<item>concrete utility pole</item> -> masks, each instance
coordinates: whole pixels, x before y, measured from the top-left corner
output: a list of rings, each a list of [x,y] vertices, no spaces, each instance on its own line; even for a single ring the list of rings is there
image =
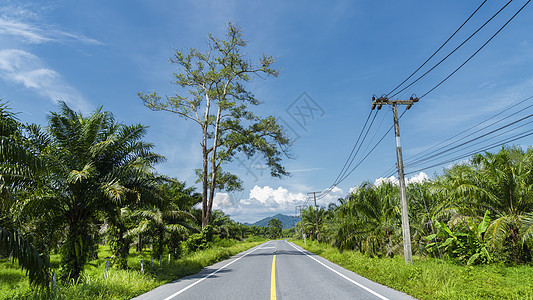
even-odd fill
[[[404,257],[406,264],[412,264],[412,254],[411,245],[410,228],[408,214],[408,208],[406,194],[406,189],[403,164],[402,152],[400,140],[399,121],[397,113],[397,105],[407,105],[407,110],[415,103],[419,101],[419,99],[413,96],[408,100],[391,100],[384,96],[377,98],[373,96],[372,100],[373,100],[371,109],[381,109],[382,105],[392,105],[393,111],[396,142],[396,149],[398,165],[398,174],[400,189],[401,211],[402,228],[404,252]]]
[[[314,198],[315,214],[316,228],[317,238],[317,242],[319,242],[319,234],[318,217],[318,207],[316,201],[316,194],[322,192],[311,192],[306,194],[309,194],[307,195],[313,194]]]

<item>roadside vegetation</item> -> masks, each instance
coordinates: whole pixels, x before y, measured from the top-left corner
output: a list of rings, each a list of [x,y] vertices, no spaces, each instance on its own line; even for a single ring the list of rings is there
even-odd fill
[[[75,112],[62,102],[59,111],[50,113],[48,126],[44,129],[34,124],[22,124],[4,103],[0,107],[0,298],[59,299],[126,299],[172,280],[197,272],[202,268],[258,244],[249,238],[266,237],[270,234],[267,228],[248,227],[235,222],[218,209],[212,212],[210,224],[202,229],[201,210],[195,207],[203,197],[184,182],[155,173],[154,166],[165,158],[151,151],[153,145],[143,140],[147,128],[139,124],[125,125],[117,122],[112,113],[98,110],[87,116]],[[107,262],[111,265],[106,280],[104,269]],[[141,273],[141,258],[144,262]]]
[[[308,240],[305,246],[303,240],[291,240],[307,250],[323,257],[345,268],[374,281],[406,293],[418,299],[436,300],[459,299],[521,299],[528,300],[533,299],[533,271],[530,265],[512,265],[500,263],[484,264],[472,266],[458,264],[449,260],[443,260],[414,255],[412,265],[406,265],[403,258],[399,256],[388,258],[371,257],[356,250],[346,250],[342,252],[328,244]]]
[[[318,208],[318,233],[316,228],[315,207],[309,207],[302,212],[302,222],[298,223],[298,233],[293,236],[300,239],[303,231],[312,241],[309,250],[350,268],[360,274],[423,299],[477,299],[494,298],[527,299],[532,297],[533,217],[533,148],[504,147],[495,153],[475,154],[469,161],[455,165],[433,180],[407,185],[407,193],[413,254],[417,259],[413,266],[404,266],[399,198],[399,188],[389,181],[377,186],[367,182],[360,185],[351,194],[324,208]],[[417,292],[418,288],[426,292]],[[317,237],[321,244],[316,244]]]
[[[156,287],[182,277],[199,272],[202,268],[246,250],[265,241],[265,238],[251,238],[241,242],[233,240],[219,240],[215,242],[207,249],[194,252],[186,253],[178,259],[171,258],[170,263],[166,252],[161,262],[155,259],[152,266],[151,260],[153,253],[148,249],[144,251],[142,255],[138,253],[132,253],[127,257],[128,269],[122,269],[111,266],[106,277],[105,266],[111,253],[109,246],[101,246],[98,253],[101,258],[89,261],[77,284],[66,285],[60,284],[53,290],[47,291],[32,289],[26,276],[17,264],[7,259],[0,259],[0,299],[128,299],[149,291]],[[51,263],[53,267],[57,267],[61,264],[59,255],[51,255]],[[143,262],[144,272],[141,272],[141,258]]]
[[[199,124],[202,135],[197,137],[201,143],[202,165],[196,172],[201,191],[178,180],[156,172],[155,167],[167,159],[154,151],[154,145],[144,140],[148,127],[142,124],[121,124],[112,113],[100,108],[87,115],[73,110],[64,102],[60,102],[58,111],[49,112],[46,126],[21,123],[5,102],[0,102],[0,265],[0,294],[5,297],[56,298],[79,299],[83,297],[101,299],[126,298],[173,279],[199,271],[203,267],[257,244],[243,241],[255,237],[266,237],[272,234],[269,230],[236,223],[221,211],[213,209],[215,192],[242,190],[242,180],[222,168],[237,156],[250,157],[260,154],[274,177],[281,177],[288,174],[281,162],[289,149],[289,140],[274,116],[258,116],[253,109],[262,103],[247,88],[247,83],[256,76],[278,76],[278,70],[273,68],[276,59],[265,54],[254,63],[246,54],[247,43],[240,29],[229,23],[224,40],[209,35],[205,55],[192,47],[185,51],[177,50],[171,62],[178,67],[174,77],[178,90],[174,96],[163,98],[154,92],[149,94],[139,93],[140,99],[149,109],[173,113]],[[103,263],[110,264],[112,270],[104,280]],[[145,262],[143,272],[139,273],[141,258]]]

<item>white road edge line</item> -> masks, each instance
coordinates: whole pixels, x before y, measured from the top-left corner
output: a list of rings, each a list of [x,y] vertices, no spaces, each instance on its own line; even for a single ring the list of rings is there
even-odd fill
[[[352,283],[362,288],[372,294],[384,300],[389,300],[389,299],[376,292],[365,286],[357,282],[335,270],[313,257],[296,247],[291,243],[288,244],[292,246],[292,247],[304,254],[335,273],[340,276]]]
[[[198,280],[166,298],[162,299],[165,300],[169,300],[180,294],[185,291],[199,283],[215,274],[221,270],[225,268],[235,262],[249,254],[259,249],[262,249],[258,246],[256,246],[256,248],[249,251],[245,254],[239,257],[225,265],[211,273]]]

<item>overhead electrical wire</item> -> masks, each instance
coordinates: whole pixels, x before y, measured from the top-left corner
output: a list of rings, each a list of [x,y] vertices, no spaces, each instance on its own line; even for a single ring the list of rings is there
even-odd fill
[[[370,151],[366,153],[360,161],[348,172],[344,172],[344,175],[339,178],[334,185],[331,186],[327,189],[317,196],[317,200],[319,200],[327,196],[333,189],[336,186],[342,182],[352,174],[369,156],[381,143],[392,129],[394,129],[392,125],[387,131],[370,150]],[[405,109],[399,118],[401,119],[407,110],[408,109]],[[368,130],[363,139],[363,142],[368,134]],[[350,166],[354,159],[352,157],[352,161],[350,162]],[[367,147],[363,153],[365,153],[367,148],[369,147]]]
[[[441,60],[429,70],[419,77],[414,81],[390,97],[394,97],[408,88],[418,81],[423,77],[433,70],[444,61],[460,48],[482,29],[504,9],[513,1],[510,0],[501,8],[490,18],[483,24],[473,33],[451,52]],[[387,94],[387,97],[405,83],[425,65],[445,46],[460,30],[478,11],[485,3],[487,1],[483,1],[476,9],[461,25],[431,56],[419,67],[401,83]],[[337,179],[335,185],[338,184]],[[476,52],[478,52],[482,49],[480,49]],[[448,78],[451,77],[452,73]],[[509,20],[506,24],[510,22]],[[428,94],[427,92],[424,96]],[[352,170],[350,174],[354,171]]]
[[[413,85],[425,76],[432,71],[443,62],[459,49],[466,43],[483,28],[490,22],[514,0],[509,0],[506,4],[482,25],[473,33],[458,46],[447,55],[431,68],[416,79],[408,85],[403,88],[399,91],[392,95],[391,97],[394,97]],[[462,67],[462,64],[460,67],[439,84],[436,86],[438,86],[452,76],[456,71]],[[484,47],[484,45],[475,53],[472,57]],[[423,95],[420,99],[427,95],[429,92]],[[510,20],[503,26],[505,27],[510,21]],[[469,58],[463,65],[471,59]],[[435,86],[430,92],[436,88]],[[502,27],[498,32],[501,31]],[[514,18],[514,16],[510,19]]]
[[[461,25],[440,47],[422,64],[402,82],[387,94],[387,97],[396,90],[400,87],[419,71],[422,67],[426,65],[440,50],[456,35],[466,24],[477,12],[486,2],[488,0],[484,0],[477,8]]]
[[[421,96],[419,99],[422,99],[438,87],[452,76],[467,63],[478,53],[496,36],[526,7],[530,2],[532,0],[528,0],[519,10],[515,12],[511,18],[504,23],[504,25],[499,28],[497,32],[490,37],[485,43],[464,62],[458,67],[454,71],[432,88]],[[456,48],[447,56],[436,65],[417,79],[412,83],[400,91],[393,95],[394,96],[401,92],[412,85],[421,78],[432,70],[445,59],[451,55],[454,52],[483,27],[489,22],[507,6],[512,0],[508,2],[494,15],[466,40],[458,47]],[[450,138],[451,139],[469,130],[474,127],[480,125],[478,124]],[[517,104],[518,105],[532,98],[530,97]],[[496,116],[503,112],[501,112],[495,115]],[[444,141],[438,144],[444,143]]]
[[[429,151],[448,141],[449,141],[479,126],[512,109],[533,99],[533,95],[514,104],[509,106],[498,113],[491,116],[463,131],[425,150],[406,160],[405,168],[413,168],[422,164],[427,163],[452,154],[463,151],[474,146],[488,141],[502,135],[518,129],[532,123],[533,121],[528,122],[501,132],[500,131],[519,123],[533,116],[532,114],[520,118],[484,134],[480,135],[460,144],[457,143],[475,134],[479,134],[490,127],[510,118],[531,108],[533,105],[529,105],[524,108],[518,108],[518,110],[483,127],[475,132],[454,140],[441,147],[441,151]],[[389,168],[387,172],[380,177],[388,177],[393,175],[395,173],[391,173],[391,168]],[[496,135],[493,135],[497,132],[500,132]],[[472,143],[477,140],[479,142]],[[456,149],[458,150],[451,152],[451,151]],[[423,153],[427,153],[424,155],[420,155]],[[416,157],[416,161],[412,159]]]
[[[351,166],[352,156],[354,156],[355,157],[360,149],[360,145],[358,149],[357,146],[358,146],[362,136],[365,131],[365,129],[371,116],[373,111],[371,110],[368,115],[359,135],[347,159],[337,177],[332,185],[323,191],[322,192],[317,198],[317,199],[321,199],[331,192],[333,189],[338,183],[339,178],[342,177],[346,170]],[[373,118],[371,123],[368,127],[367,134],[366,132],[365,136],[365,138],[368,133],[368,131],[372,125],[377,115],[377,111]],[[357,149],[355,156],[354,152],[357,147]],[[308,201],[307,200],[305,204],[306,206]],[[363,140],[365,139],[364,137]]]
[[[374,146],[359,162],[354,168],[343,177],[339,180],[339,183],[343,181],[356,170],[358,166],[362,164],[366,159],[377,147],[384,139],[389,133],[393,128],[393,126],[391,126],[387,131],[381,138]],[[407,110],[406,108],[400,116],[399,119],[401,119]]]
[[[523,124],[499,133],[495,135],[481,137],[485,139],[483,139],[472,144],[471,144],[463,149],[456,150],[451,152],[444,156],[449,156],[449,155],[464,151],[466,149],[471,148],[477,145],[485,143],[490,140],[494,139],[498,137],[506,134],[533,123],[533,121],[530,121]],[[409,167],[412,168],[417,166],[422,164],[416,164]],[[427,161],[434,161],[440,158],[434,158]]]
[[[336,186],[342,182],[356,170],[377,147],[389,133],[393,129],[393,125],[389,129],[373,147],[362,158],[354,167],[350,169],[367,137],[377,115],[377,111],[368,127],[366,127],[372,114],[372,110],[368,116],[362,129],[347,159],[332,185],[320,194],[316,199],[321,199],[328,195]],[[406,90],[432,71],[460,48],[490,22],[513,1],[510,0],[502,7],[490,18],[458,46],[431,68],[412,82],[391,96],[391,98]],[[419,98],[417,99],[422,99],[446,81],[452,76],[475,56],[517,16],[529,3],[532,0],[528,0],[512,17],[475,52],[465,61],[451,73]],[[477,8],[462,24],[428,59],[402,82],[387,94],[387,98],[392,93],[397,90],[410,79],[438,53],[465,25],[478,11],[487,1],[484,0]],[[471,140],[447,150],[450,151],[472,142],[524,120],[525,118],[492,131],[482,136]],[[380,128],[377,129],[368,145],[362,153],[365,153]],[[448,139],[449,140],[479,125],[478,124]],[[420,164],[425,160],[412,162],[412,167]],[[401,114],[400,119],[406,113],[407,109]],[[518,139],[533,134],[533,133],[516,138]],[[446,143],[446,140],[438,144]],[[506,133],[515,129],[507,130]],[[501,144],[494,146],[490,146],[493,148]],[[363,132],[365,132],[362,139]]]
[[[514,141],[533,135],[533,129],[522,133],[517,134],[510,138],[506,140],[501,140],[488,146],[480,148],[476,150],[470,152],[439,163],[412,171],[406,173],[406,175],[415,173],[435,167],[451,163],[455,161],[470,157],[475,154],[483,152],[497,147],[502,146]]]
[[[411,162],[421,156],[425,153],[430,151],[455,138],[477,127],[484,123],[485,123],[506,112],[524,103],[533,99],[533,95],[527,98],[507,107],[495,114],[487,118],[482,121],[477,123],[470,127],[446,139],[430,147],[425,150],[418,153],[406,159],[406,164]],[[441,148],[446,147],[463,139],[471,135],[471,134],[462,138],[449,143]],[[525,107],[527,108],[520,109],[520,111],[523,111],[531,106]],[[477,130],[479,132],[489,126]],[[507,117],[515,115],[513,114]],[[490,126],[496,123],[492,123]],[[388,173],[390,172],[385,172]]]
[[[342,174],[347,166],[356,148],[369,120],[371,116],[372,112],[372,110],[371,110],[368,115],[361,131],[347,159],[337,177],[334,182],[333,187],[335,184],[342,175]]]
[[[419,99],[422,99],[438,87],[452,76],[467,63],[479,52],[497,35],[523,10],[530,2],[532,0],[528,0],[503,26],[493,35],[473,54],[464,62],[450,74],[431,89],[427,92],[422,95]]]
[[[405,164],[406,167],[410,167],[414,165],[418,165],[423,162],[434,157],[442,155],[442,154],[460,147],[476,140],[503,129],[522,121],[532,116],[530,115],[525,117],[511,123],[489,132],[472,139],[460,144],[454,146],[448,149],[442,150],[441,151],[431,155],[428,155],[417,160],[409,162]],[[495,124],[499,123],[502,119],[501,119],[487,126],[482,129],[483,130]],[[454,142],[455,143],[460,141],[467,137],[475,134],[475,132],[468,135]],[[452,143],[446,146],[447,147],[453,145]]]
[[[451,151],[469,144],[482,138],[492,134],[509,127],[525,120],[533,116],[533,114],[524,117],[505,125],[486,133],[481,135],[462,143],[450,148],[436,153],[426,157],[424,159],[410,164],[409,167],[413,167],[421,164],[428,160],[442,155]]]
[[[355,155],[353,155],[347,167],[344,171],[340,177],[341,179],[345,175],[348,169],[349,168],[350,168],[352,164],[360,150],[363,144],[363,143],[366,139],[370,130],[370,129],[374,123],[375,120],[379,111],[376,111],[372,120],[365,133],[362,140],[357,149]],[[339,180],[338,179],[337,182],[335,184],[336,186],[339,182]]]
[[[371,139],[369,141],[364,151],[362,152],[365,153],[367,151],[370,145],[374,140],[376,136],[383,124],[383,123],[388,115],[386,114],[385,113]]]

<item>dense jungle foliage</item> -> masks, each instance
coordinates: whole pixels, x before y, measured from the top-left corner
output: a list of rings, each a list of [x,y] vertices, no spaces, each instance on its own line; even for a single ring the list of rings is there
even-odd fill
[[[407,185],[407,193],[413,254],[451,260],[463,264],[483,264],[493,262],[501,262],[517,264],[532,262],[533,236],[533,147],[525,150],[519,147],[504,147],[496,153],[486,153],[474,155],[468,162],[461,163],[447,169],[433,180]],[[367,182],[357,187],[349,196],[325,208],[318,208],[318,237],[321,242],[327,242],[341,250],[357,250],[370,256],[389,257],[403,253],[399,198],[399,188],[390,181],[377,186]],[[299,229],[313,239],[317,238],[314,207],[308,207],[303,213]]]
[[[251,236],[268,236],[268,229],[249,227],[235,222],[221,211],[214,211],[210,225],[201,230],[201,211],[194,206],[201,201],[201,195],[183,182],[158,174],[154,170],[155,165],[166,158],[152,151],[153,145],[143,140],[147,127],[140,124],[126,125],[117,122],[112,113],[98,110],[88,116],[77,113],[62,102],[59,111],[50,113],[46,129],[34,124],[22,124],[5,104],[0,104],[0,259],[9,257],[27,271],[31,285],[49,290],[54,273],[66,284],[79,283],[88,261],[98,258],[99,245],[108,245],[111,251],[109,258],[115,268],[128,269],[128,256],[133,246],[141,256],[144,249],[149,249],[154,260],[160,260],[163,253],[170,253],[176,260],[185,252],[192,252],[208,248],[224,239],[242,240]],[[50,254],[58,254],[60,258],[59,269],[51,268]]]

